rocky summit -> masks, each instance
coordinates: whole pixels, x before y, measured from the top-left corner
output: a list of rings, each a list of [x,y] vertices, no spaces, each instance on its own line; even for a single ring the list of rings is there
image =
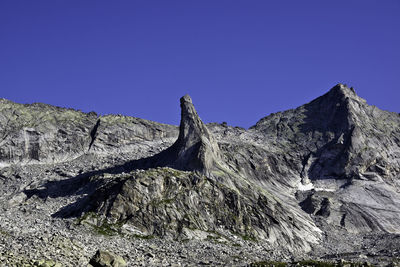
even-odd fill
[[[351,88],[339,83],[322,96],[296,109],[270,114],[248,129],[215,123],[203,124],[188,94],[180,98],[181,120],[179,127],[127,116],[116,115],[98,116],[95,112],[88,113],[42,104],[17,104],[5,99],[0,99],[0,266],[292,266],[400,266],[400,115],[369,105]]]

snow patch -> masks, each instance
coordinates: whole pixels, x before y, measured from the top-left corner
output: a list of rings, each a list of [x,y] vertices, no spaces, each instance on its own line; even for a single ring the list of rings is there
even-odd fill
[[[304,184],[300,182],[298,186],[298,190],[301,191],[308,191],[314,189],[314,185],[311,182],[305,185]]]
[[[321,191],[332,192],[337,191],[335,189],[325,188],[315,188],[315,191]]]

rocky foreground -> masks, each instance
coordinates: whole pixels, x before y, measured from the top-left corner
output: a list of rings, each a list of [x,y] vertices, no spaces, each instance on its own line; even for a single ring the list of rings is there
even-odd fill
[[[197,266],[201,265],[224,266],[277,266],[292,265],[325,266],[399,266],[400,259],[400,115],[370,106],[351,89],[340,83],[324,95],[298,108],[269,115],[248,130],[215,123],[205,125],[199,117],[188,95],[181,98],[181,122],[179,127],[126,116],[112,115],[103,116],[41,104],[21,105],[4,99],[0,101],[0,266]]]

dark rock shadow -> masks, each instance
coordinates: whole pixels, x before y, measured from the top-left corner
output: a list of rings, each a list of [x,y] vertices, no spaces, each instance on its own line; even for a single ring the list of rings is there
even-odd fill
[[[325,94],[304,105],[305,112],[302,114],[305,115],[304,123],[300,125],[300,131],[305,134],[312,133],[317,131],[321,133],[331,132],[337,134],[344,133],[352,128],[352,124],[350,120],[351,112],[348,105],[350,100],[343,91],[348,89],[341,89],[340,85],[337,85]]]
[[[308,170],[308,177],[312,180],[320,179],[326,177],[330,177],[343,178],[344,172],[344,167],[349,158],[349,149],[351,145],[351,138],[355,127],[352,122],[351,116],[352,116],[349,106],[349,99],[346,95],[345,90],[350,90],[337,85],[324,95],[303,106],[302,116],[304,116],[298,128],[301,134],[303,140],[297,140],[296,143],[300,143],[304,145],[313,156],[317,158],[311,165]],[[303,161],[303,169],[307,163]]]

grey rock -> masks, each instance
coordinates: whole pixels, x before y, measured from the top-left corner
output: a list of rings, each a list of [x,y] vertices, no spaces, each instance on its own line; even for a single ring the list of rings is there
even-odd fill
[[[173,162],[171,167],[178,169],[196,171],[194,170],[205,171],[212,170],[219,156],[219,151],[217,142],[215,140],[199,117],[192,103],[192,101],[189,95],[185,95],[180,99],[181,107],[181,119],[178,139],[170,149],[170,151],[175,154],[168,157],[173,157]]]
[[[6,166],[16,163],[29,163],[36,164],[40,162],[50,163],[63,161],[83,154],[87,149],[90,142],[90,137],[89,133],[95,124],[97,117],[96,113],[88,113],[88,114],[70,109],[66,109],[38,103],[27,105],[17,104],[1,98],[0,103],[0,166]]]
[[[96,128],[92,132],[92,143],[90,147],[90,151],[97,154],[131,154],[135,153],[139,154],[139,158],[157,153],[167,146],[169,146],[176,138],[178,134],[178,127],[149,121],[133,117],[118,115],[108,115],[99,117]],[[149,150],[147,155],[142,152]]]
[[[217,265],[243,266],[261,259],[292,261],[312,258],[333,260],[360,261],[359,255],[365,255],[362,261],[393,263],[400,254],[400,116],[369,105],[350,88],[339,83],[324,95],[298,108],[269,115],[248,130],[219,123],[204,124],[198,115],[189,96],[181,98],[181,122],[179,127],[126,116],[114,115],[103,116],[41,104],[21,105],[4,99],[0,100],[0,249],[0,265],[32,264],[43,256],[67,266],[87,264],[94,250],[100,249],[124,256],[128,265],[167,265],[173,263],[189,266],[202,262]],[[153,257],[145,257],[149,251]]]
[[[145,171],[139,170],[127,173],[125,167],[124,174],[115,174],[115,170],[106,170],[98,176],[91,177],[91,183],[98,187],[87,199],[71,207],[79,209],[67,212],[78,214],[95,212],[99,216],[108,218],[109,221],[97,220],[97,225],[113,223],[130,223],[137,233],[144,236],[157,236],[178,238],[209,237],[211,233],[217,233],[216,239],[225,234],[219,232],[220,227],[247,240],[262,240],[286,250],[310,250],[312,244],[316,244],[320,237],[320,232],[309,217],[298,207],[294,197],[282,199],[277,193],[278,188],[260,188],[239,169],[229,170],[226,162],[223,162],[219,149],[213,136],[199,118],[188,95],[181,99],[182,114],[179,138],[171,147],[149,159],[146,165],[149,169]],[[161,165],[170,165],[176,168],[156,168]],[[176,169],[191,170],[189,172],[181,172]]]
[[[126,263],[122,257],[113,254],[109,252],[105,251],[98,250],[94,256],[92,258],[89,263],[94,267],[125,267]]]

